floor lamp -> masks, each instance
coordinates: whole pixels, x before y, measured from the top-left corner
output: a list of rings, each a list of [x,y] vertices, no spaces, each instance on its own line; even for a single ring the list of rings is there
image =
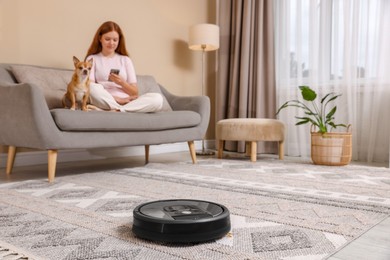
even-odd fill
[[[188,43],[189,49],[196,51],[202,51],[202,95],[205,95],[205,89],[204,91],[205,83],[204,71],[205,63],[205,51],[213,51],[219,49],[219,26],[212,24],[198,24],[190,27],[189,32],[189,41]],[[204,143],[204,137],[202,140],[202,150],[195,153],[198,155],[213,155],[214,153],[213,151],[209,151],[205,150]]]

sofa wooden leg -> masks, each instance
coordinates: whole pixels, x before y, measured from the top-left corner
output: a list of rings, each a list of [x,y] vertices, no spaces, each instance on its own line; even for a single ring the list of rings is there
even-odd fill
[[[11,174],[13,168],[16,152],[16,147],[14,146],[9,146],[8,148],[8,152],[6,168],[6,172],[7,174]]]
[[[56,150],[48,150],[48,180],[49,182],[53,182],[55,177],[56,166],[57,158],[58,151]]]
[[[192,160],[193,164],[196,164],[197,162],[195,148],[194,141],[188,141],[188,145],[189,147],[190,153]]]
[[[150,145],[145,145],[145,164],[148,164],[149,162],[149,151]]]

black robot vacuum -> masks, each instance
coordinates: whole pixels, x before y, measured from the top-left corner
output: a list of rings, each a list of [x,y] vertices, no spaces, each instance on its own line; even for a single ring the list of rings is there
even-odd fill
[[[145,239],[163,242],[180,243],[194,243],[211,241],[222,237],[228,233],[231,228],[229,211],[225,206],[212,202],[197,200],[178,199],[176,200],[163,200],[145,203],[136,207],[133,212],[133,231],[136,236]]]

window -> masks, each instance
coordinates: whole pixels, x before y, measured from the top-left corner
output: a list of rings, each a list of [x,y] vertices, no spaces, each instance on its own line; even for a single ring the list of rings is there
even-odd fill
[[[381,5],[384,0],[359,0],[351,1],[333,0],[292,0],[288,1],[278,1],[276,8],[285,14],[276,13],[277,21],[277,29],[287,33],[285,44],[287,49],[285,60],[289,60],[289,67],[288,74],[289,78],[307,78],[320,75],[323,80],[340,80],[347,76],[352,76],[358,78],[375,78],[377,74],[377,67],[379,54],[380,30]]]

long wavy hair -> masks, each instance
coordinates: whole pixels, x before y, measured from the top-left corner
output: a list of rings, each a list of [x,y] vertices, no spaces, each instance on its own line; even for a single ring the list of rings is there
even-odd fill
[[[100,41],[101,37],[105,34],[112,31],[116,31],[119,35],[119,39],[118,46],[115,52],[122,55],[129,56],[129,55],[126,48],[125,42],[125,38],[121,29],[118,24],[112,21],[107,21],[102,24],[97,30],[90,46],[87,53],[86,58],[91,55],[99,53],[102,51],[102,45]]]

